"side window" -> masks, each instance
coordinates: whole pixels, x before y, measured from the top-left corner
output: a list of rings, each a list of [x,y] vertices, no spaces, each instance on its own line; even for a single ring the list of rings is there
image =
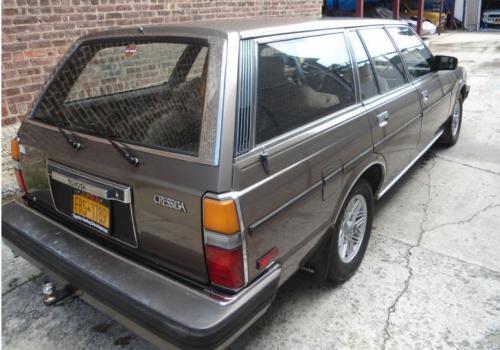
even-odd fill
[[[255,140],[257,144],[351,105],[355,102],[355,93],[352,67],[343,34],[335,34],[304,38],[268,43],[259,45],[257,99],[257,108]]]
[[[378,90],[373,69],[370,62],[362,43],[358,35],[354,30],[349,33],[351,45],[353,49],[355,59],[357,63],[358,70],[360,83],[361,95],[363,100],[367,99],[378,94]]]
[[[385,30],[377,28],[378,29],[366,29],[360,30],[361,36],[368,50],[368,52],[371,57],[381,92],[384,93],[400,86],[406,83],[405,73],[401,59]]]
[[[399,48],[403,59],[407,66],[410,74],[413,78],[417,78],[430,72],[431,72],[431,68],[432,56],[430,52],[427,48],[415,34],[407,27],[391,27],[387,29]]]

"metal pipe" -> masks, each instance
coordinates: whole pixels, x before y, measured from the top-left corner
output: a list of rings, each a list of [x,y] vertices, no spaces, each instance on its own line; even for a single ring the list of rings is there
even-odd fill
[[[451,3],[450,15],[449,28],[452,29],[457,29],[457,26],[455,20],[455,10],[456,0],[452,0]]]
[[[444,8],[444,0],[440,0],[440,5],[439,18],[438,35],[440,35],[442,31],[442,20],[441,22],[442,15]]]
[[[398,20],[400,19],[399,13],[400,11],[400,0],[393,0],[392,3],[392,5],[393,19]]]
[[[418,0],[417,11],[417,34],[421,36],[422,30],[423,17],[424,9],[424,0]]]
[[[356,0],[356,12],[355,16],[358,17],[364,17],[364,0]]]

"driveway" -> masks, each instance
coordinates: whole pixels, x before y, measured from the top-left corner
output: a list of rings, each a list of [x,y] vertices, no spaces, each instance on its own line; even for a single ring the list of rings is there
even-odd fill
[[[459,143],[451,149],[433,147],[393,189],[378,203],[371,240],[363,263],[353,278],[341,285],[317,286],[306,273],[298,273],[281,288],[271,309],[232,345],[232,349],[425,349],[431,348],[500,349],[500,35],[493,33],[446,33],[430,42],[435,53],[455,55],[468,70],[471,93],[464,106],[464,119]],[[41,278],[39,272],[20,258],[15,258],[4,245],[2,249],[2,346],[6,349],[55,349],[112,348],[151,349],[150,345],[112,320],[81,301],[50,308],[43,306],[41,299]]]

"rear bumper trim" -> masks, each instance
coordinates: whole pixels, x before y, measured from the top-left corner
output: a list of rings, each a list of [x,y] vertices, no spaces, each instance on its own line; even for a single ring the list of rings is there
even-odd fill
[[[44,216],[20,202],[14,202],[3,206],[2,228],[3,236],[7,243],[22,256],[31,261],[49,275],[53,274],[69,283],[97,301],[96,306],[105,312],[111,310],[138,327],[164,341],[166,345],[184,348],[199,349],[215,348],[225,345],[265,311],[273,299],[279,283],[280,267],[276,266],[270,269],[260,278],[234,296],[222,299],[217,299],[148,268],[140,265],[88,240],[56,222]],[[148,339],[159,345],[156,339]],[[99,303],[106,307],[99,307]]]

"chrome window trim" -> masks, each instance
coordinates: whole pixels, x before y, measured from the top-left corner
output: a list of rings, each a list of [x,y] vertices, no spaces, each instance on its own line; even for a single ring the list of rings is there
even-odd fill
[[[332,29],[322,29],[312,30],[304,32],[294,33],[284,33],[261,37],[253,39],[257,45],[270,43],[273,42],[277,42],[297,39],[306,38],[317,36],[322,36],[332,34],[342,33],[346,30],[343,28],[336,28]]]
[[[212,162],[196,157],[201,163],[206,164],[211,164],[217,167],[220,163],[221,154],[222,132],[223,116],[226,114],[224,106],[225,96],[225,86],[227,70],[227,51],[228,41],[224,39],[222,49],[221,64],[223,68],[220,73],[219,97],[216,119],[216,124],[217,126],[215,143],[214,148],[214,157]],[[203,147],[201,141],[199,147]],[[209,163],[203,163],[207,161]]]
[[[234,158],[236,162],[258,152],[260,153],[263,149],[268,149],[288,138],[292,137],[331,119],[336,118],[342,114],[347,113],[361,106],[358,96],[359,91],[356,78],[355,67],[353,63],[353,57],[350,50],[350,43],[348,39],[344,28],[337,28],[339,29],[318,30],[302,33],[283,34],[253,39],[254,47],[254,80],[253,85],[254,89],[254,93],[252,105],[252,116],[253,120],[250,144],[252,144],[248,152]],[[258,46],[265,43],[278,42],[297,39],[328,35],[342,34],[346,47],[352,68],[354,86],[355,102],[351,105],[339,110],[321,117],[308,123],[298,126],[298,127],[276,136],[259,144],[255,144],[255,139],[257,100],[258,73],[259,69],[258,64]]]
[[[252,158],[264,150],[270,150],[286,141],[293,142],[300,142],[301,136],[304,138],[303,134],[311,130],[311,133],[318,134],[324,132],[329,129],[350,121],[363,115],[364,110],[361,103],[357,103],[343,109],[301,126],[277,136],[262,143],[256,145],[247,153],[235,158],[235,162],[245,162],[247,159]]]
[[[361,87],[361,83],[359,75],[358,67],[357,62],[352,44],[351,42],[350,33],[354,33],[359,36],[355,30],[351,30],[345,29],[344,34],[351,62],[353,68],[355,88],[356,94],[356,104],[360,103],[362,102]]]
[[[157,155],[180,160],[215,166],[218,165],[213,161],[205,160],[200,158],[184,154],[171,152],[163,150],[132,144],[125,142],[120,143],[127,145],[130,149],[154,155]],[[79,138],[110,145],[109,141],[104,138],[78,132],[73,132]],[[57,132],[58,132],[57,127],[50,125],[31,119],[27,119],[23,122]]]
[[[392,38],[388,32],[384,25],[377,26],[365,27],[356,28],[359,37],[365,49],[365,51],[369,59],[371,66],[372,64],[372,69],[376,79],[377,85],[379,91],[379,95],[374,96],[364,101],[370,100],[376,97],[383,97],[398,90],[408,86],[412,86],[412,82],[409,78],[405,63],[403,61],[399,51]],[[369,29],[382,29],[390,39],[392,44],[402,63],[405,74],[404,76],[405,80],[404,84],[403,84],[384,93],[381,92],[379,80],[376,70],[375,70],[372,57],[367,47],[364,39],[359,32],[361,30],[366,30]]]
[[[394,47],[400,59],[404,69],[405,73],[406,82],[411,84],[412,80],[412,77],[404,60],[400,49],[393,38],[388,29],[387,26],[384,26],[384,30],[388,36]]]
[[[377,95],[363,101],[363,106],[367,108],[367,111],[370,111],[376,108],[380,104],[385,104],[390,102],[398,98],[402,95],[411,91],[416,87],[411,83],[409,83],[389,91],[382,95]]]
[[[394,45],[396,46],[399,53],[404,66],[411,83],[415,83],[425,79],[434,75],[438,72],[437,71],[433,71],[431,66],[431,70],[427,73],[426,74],[419,77],[415,78],[409,73],[409,70],[407,65],[401,54],[400,50],[394,39],[388,30],[388,28],[391,28],[404,27],[410,30],[413,34],[420,42],[422,46],[429,51],[431,57],[435,57],[434,56],[432,52],[427,46],[420,36],[417,35],[409,25],[399,25],[393,24],[395,25],[386,25],[386,30]]]

